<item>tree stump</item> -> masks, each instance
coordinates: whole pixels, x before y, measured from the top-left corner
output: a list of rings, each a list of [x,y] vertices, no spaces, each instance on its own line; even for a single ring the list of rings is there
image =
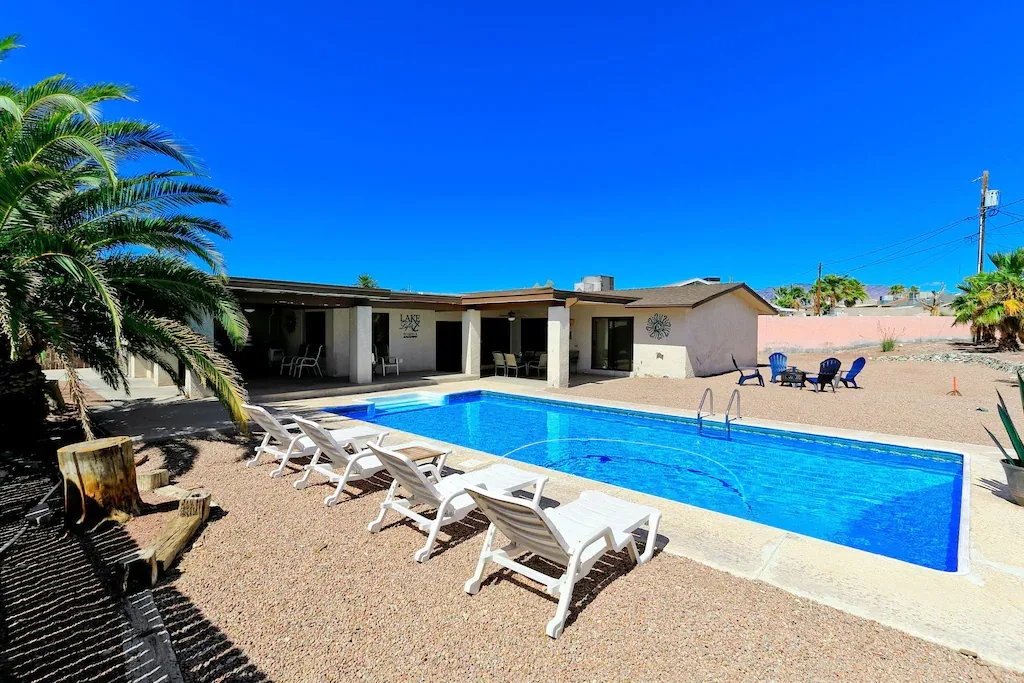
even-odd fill
[[[122,523],[132,516],[140,512],[142,503],[138,487],[133,455],[133,445],[130,437],[119,436],[78,443],[63,447],[58,450],[58,465],[64,478],[65,516],[68,524],[92,526],[107,519]]]
[[[200,517],[204,522],[209,516],[210,510],[211,496],[210,492],[205,489],[197,489],[190,492],[188,496],[182,499],[179,504],[179,517]]]
[[[139,472],[137,476],[138,486],[141,491],[151,491],[169,484],[169,472],[165,469],[155,469],[144,472]]]

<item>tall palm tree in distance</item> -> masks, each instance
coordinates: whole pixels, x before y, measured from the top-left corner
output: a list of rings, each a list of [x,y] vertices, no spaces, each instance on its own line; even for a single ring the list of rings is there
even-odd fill
[[[363,288],[378,288],[379,286],[375,278],[368,274],[360,274],[358,277],[357,286]]]

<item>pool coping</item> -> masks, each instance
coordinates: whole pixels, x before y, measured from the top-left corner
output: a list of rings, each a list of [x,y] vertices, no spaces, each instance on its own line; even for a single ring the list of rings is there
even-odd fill
[[[563,475],[568,475],[678,504],[729,516],[747,522],[816,541],[832,544],[885,559],[946,575],[964,575],[970,572],[969,532],[970,528],[970,453],[960,450],[906,445],[860,436],[855,437],[835,435],[828,437],[881,447],[891,446],[960,457],[961,486],[957,536],[957,568],[952,571],[930,567],[916,563],[757,521],[735,516],[728,513],[634,489],[628,486],[601,481],[539,465],[533,466]],[[445,397],[473,395],[483,395],[512,398],[556,405],[581,406],[613,414],[653,416],[691,424],[698,422],[697,418],[665,412],[655,405],[652,409],[601,405],[588,400],[572,401],[546,396],[526,395],[489,389],[468,389],[449,391],[443,390],[432,392],[416,391],[391,394],[382,397],[431,394],[438,394]],[[799,434],[820,438],[824,436],[805,429],[785,429],[750,423],[735,425],[735,418],[732,424],[742,431]],[[341,404],[336,407],[371,405],[375,402],[372,396],[363,395],[350,403]],[[517,459],[508,457],[520,447],[504,454],[479,451],[493,457],[523,463]],[[726,425],[724,419],[709,419],[717,416],[711,414],[703,419],[717,425]],[[455,442],[445,442],[463,449],[478,450]],[[358,420],[359,416],[352,416],[342,413],[333,414]],[[424,405],[422,409],[437,408],[441,405]],[[437,441],[443,440],[419,435]],[[328,407],[327,412],[334,412]]]
[[[865,618],[947,647],[978,654],[982,660],[1024,672],[1024,647],[1012,635],[1024,631],[1024,554],[1012,532],[1024,519],[1024,509],[1014,505],[989,484],[1001,477],[998,449],[990,446],[760,418],[740,418],[746,426],[958,454],[964,462],[957,572],[938,570],[702,508],[553,470],[515,462],[552,477],[547,489],[562,481],[562,500],[569,500],[585,488],[600,488],[651,504],[664,503],[662,525],[669,543],[662,551],[750,580],[760,580],[792,594]],[[451,395],[479,389],[572,404],[620,409],[628,412],[697,419],[694,410],[548,392],[542,389],[498,380],[470,380],[418,390]],[[277,409],[311,411],[354,403],[356,396],[275,402]],[[456,457],[448,459],[456,468],[464,460],[471,470],[503,458],[453,444]],[[383,389],[374,396],[405,393],[409,390]],[[990,491],[992,495],[971,496],[973,486]],[[723,423],[721,414],[703,419]]]

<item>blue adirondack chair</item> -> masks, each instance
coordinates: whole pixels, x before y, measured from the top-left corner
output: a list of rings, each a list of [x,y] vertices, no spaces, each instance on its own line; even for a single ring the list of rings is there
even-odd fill
[[[732,356],[732,361],[736,370],[741,374],[737,384],[742,386],[746,381],[756,379],[759,383],[761,387],[765,386],[764,380],[757,366],[740,368],[737,363],[734,356]]]
[[[826,386],[831,387],[835,393],[834,381],[839,372],[842,363],[837,358],[828,358],[820,364],[817,376],[807,376],[806,381],[811,383],[816,392],[822,392]]]
[[[855,379],[860,372],[862,371],[866,364],[866,359],[863,357],[858,357],[852,364],[849,370],[841,372],[838,378],[847,388],[851,385],[855,388],[859,388]]]
[[[788,360],[786,355],[777,351],[769,356],[769,362],[772,374],[770,382],[775,383],[779,375],[787,369],[787,364]]]

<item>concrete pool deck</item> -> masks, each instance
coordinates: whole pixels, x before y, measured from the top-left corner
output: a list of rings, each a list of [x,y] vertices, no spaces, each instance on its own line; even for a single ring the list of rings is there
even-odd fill
[[[665,553],[682,556],[744,578],[760,580],[789,592],[892,627],[942,645],[971,652],[990,662],[1024,672],[1024,648],[1017,637],[1024,631],[1024,545],[1018,541],[1024,510],[1007,500],[998,450],[992,447],[853,430],[744,418],[739,424],[958,453],[965,456],[965,474],[967,545],[962,549],[960,573],[940,572],[700,508],[517,462],[516,467],[542,472],[551,477],[544,496],[566,503],[585,489],[594,489],[659,507],[664,512],[658,539]],[[696,412],[543,392],[543,384],[496,379],[475,380],[415,389],[443,394],[481,389],[692,418]],[[370,397],[410,391],[402,390],[367,394],[269,403],[277,411],[313,413],[330,406],[351,404]],[[449,466],[473,470],[502,458],[452,444]],[[393,432],[391,443],[405,434]],[[706,420],[721,421],[720,414]],[[331,414],[331,420],[348,420]]]

